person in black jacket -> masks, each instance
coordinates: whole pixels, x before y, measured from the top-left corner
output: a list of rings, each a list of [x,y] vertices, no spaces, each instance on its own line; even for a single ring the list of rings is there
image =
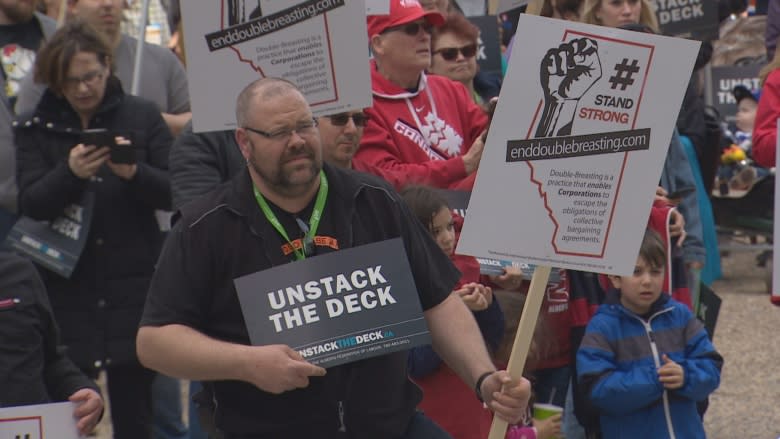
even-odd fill
[[[143,363],[170,375],[209,382],[216,402],[215,424],[228,439],[248,439],[289,437],[348,438],[440,437],[432,431],[442,433],[414,408],[420,400],[419,390],[407,379],[407,352],[398,352],[335,367],[325,370],[304,360],[299,353],[284,345],[249,346],[250,339],[232,280],[242,275],[343,249],[397,237],[404,241],[423,310],[437,351],[497,415],[514,424],[524,415],[530,391],[528,380],[514,380],[504,371],[495,371],[476,324],[461,299],[449,295],[459,274],[387,183],[368,175],[323,164],[320,137],[309,105],[292,83],[276,78],[265,78],[248,85],[238,97],[236,139],[247,165],[232,181],[185,206],[167,240],[153,280],[136,344]],[[296,216],[316,219],[316,234],[303,250],[284,253],[291,241],[271,224],[292,232]],[[267,198],[277,222],[266,218],[257,202]],[[322,194],[317,206],[312,206],[316,192]]]
[[[66,401],[72,401],[79,404],[74,411],[79,433],[85,436],[91,432],[100,419],[103,411],[103,402],[98,386],[81,372],[66,355],[63,347],[59,345],[59,331],[54,319],[44,286],[32,263],[6,251],[0,250],[0,407],[8,407]]]
[[[173,138],[154,103],[124,93],[118,79],[112,75],[110,49],[101,36],[82,22],[74,21],[61,28],[40,51],[36,61],[35,76],[37,81],[46,84],[47,89],[34,113],[20,117],[15,129],[20,213],[37,220],[51,220],[62,214],[64,208],[91,193],[95,206],[83,213],[92,217],[86,243],[71,277],[67,279],[46,270],[41,270],[54,311],[72,360],[93,379],[102,369],[106,369],[115,438],[150,438],[151,384],[154,374],[140,365],[135,352],[134,341],[155,262],[163,237],[155,217],[154,209],[169,209],[171,202],[168,168],[168,154]],[[81,144],[82,131],[102,127],[116,136],[115,141],[130,149],[136,163],[119,165],[111,160],[108,146]]]

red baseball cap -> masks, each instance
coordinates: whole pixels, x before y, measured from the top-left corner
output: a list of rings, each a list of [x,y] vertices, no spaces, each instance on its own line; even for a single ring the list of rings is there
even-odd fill
[[[390,0],[390,6],[389,15],[371,15],[367,16],[367,26],[369,39],[374,35],[379,34],[388,28],[413,22],[422,18],[432,25],[438,27],[444,24],[445,20],[444,16],[435,11],[425,11],[420,4],[418,0]]]

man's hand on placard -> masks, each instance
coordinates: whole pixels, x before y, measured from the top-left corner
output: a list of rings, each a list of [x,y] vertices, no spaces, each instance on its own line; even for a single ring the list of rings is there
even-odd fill
[[[101,395],[92,389],[84,388],[75,392],[69,396],[68,400],[77,404],[73,414],[77,421],[77,429],[80,436],[86,436],[93,431],[99,421],[104,408],[104,403]]]
[[[244,380],[253,384],[261,390],[271,393],[278,394],[299,388],[303,388],[309,386],[309,377],[316,376],[324,376],[327,371],[323,368],[309,363],[296,351],[285,345],[269,345],[265,346],[247,346],[247,367],[244,373]]]
[[[531,391],[530,383],[526,378],[513,379],[507,371],[502,370],[493,373],[483,380],[481,387],[481,394],[488,407],[500,418],[511,424],[516,424],[525,418]]]

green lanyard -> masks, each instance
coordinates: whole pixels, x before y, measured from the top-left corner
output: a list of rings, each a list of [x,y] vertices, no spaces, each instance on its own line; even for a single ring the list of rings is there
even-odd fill
[[[309,222],[309,230],[304,230],[304,241],[309,240],[313,241],[320,221],[327,197],[328,191],[328,181],[322,169],[320,172],[320,185],[313,210]],[[297,260],[302,260],[306,257],[305,252],[299,250],[294,247],[287,234],[283,226],[271,209],[260,192],[253,185],[254,193],[256,199],[262,211],[271,224],[290,245],[293,250]]]

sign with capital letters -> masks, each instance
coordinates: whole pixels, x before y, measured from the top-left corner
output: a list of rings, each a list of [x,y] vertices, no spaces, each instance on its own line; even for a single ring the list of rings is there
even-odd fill
[[[400,238],[388,240],[320,255],[247,275],[234,280],[252,345],[285,344],[296,350],[309,362],[326,367],[330,367],[430,343],[430,335],[423,314],[403,243]]]
[[[55,403],[14,407],[0,407],[0,439],[80,439],[76,425],[76,420],[73,415],[76,404],[70,402]]]
[[[679,110],[700,42],[692,41],[522,14],[518,26],[518,40],[535,43],[515,46],[484,150],[456,253],[541,265],[614,274],[632,273]]]
[[[705,41],[719,39],[718,1],[708,0],[651,0],[655,10],[662,33],[666,35],[690,38]]]

